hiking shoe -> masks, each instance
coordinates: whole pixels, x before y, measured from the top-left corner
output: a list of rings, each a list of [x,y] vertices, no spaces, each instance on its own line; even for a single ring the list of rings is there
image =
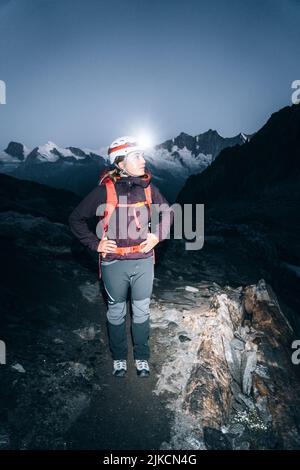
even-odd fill
[[[113,363],[113,375],[117,377],[123,377],[126,375],[127,369],[127,360],[114,360]]]
[[[135,362],[137,373],[138,376],[141,377],[148,377],[150,374],[149,365],[147,360],[142,360],[136,359]]]

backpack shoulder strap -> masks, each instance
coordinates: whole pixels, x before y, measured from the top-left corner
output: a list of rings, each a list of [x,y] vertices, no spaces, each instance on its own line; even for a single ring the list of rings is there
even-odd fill
[[[149,213],[151,217],[152,211],[152,196],[150,183],[148,186],[144,188],[145,196],[147,204],[149,207]]]
[[[150,210],[151,209],[152,199],[151,189],[150,184],[148,186],[144,188],[145,193],[146,201],[149,206]]]
[[[106,179],[105,179],[104,183],[106,187],[106,204],[104,214],[104,218],[102,221],[104,229],[104,231],[107,231],[109,221],[113,212],[118,204],[118,200],[115,188],[113,181],[108,178]]]
[[[107,197],[106,196],[106,201],[107,205],[109,203],[113,205],[117,205],[118,201],[117,194],[116,195],[115,185],[112,180],[108,179],[105,181]]]

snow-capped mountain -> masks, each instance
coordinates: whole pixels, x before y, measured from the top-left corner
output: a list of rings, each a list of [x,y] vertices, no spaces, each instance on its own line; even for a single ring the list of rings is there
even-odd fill
[[[104,169],[110,167],[107,155],[107,147],[95,150],[72,147],[63,148],[48,140],[46,144],[38,146],[31,150],[21,143],[15,142],[10,142],[6,149],[0,154],[0,172],[8,174],[23,179],[35,181],[55,187],[68,189],[81,195],[85,194],[97,184],[99,175]],[[224,138],[215,131],[210,130],[204,133],[194,136],[189,135],[183,132],[176,137],[147,150],[145,154],[148,166],[153,176],[153,180],[163,191],[170,202],[174,201],[179,191],[189,176],[196,173],[200,173],[209,166],[223,148],[235,145],[242,145],[251,138],[244,133],[231,138]]]
[[[174,146],[180,149],[186,148],[190,152],[193,157],[197,157],[201,154],[208,156],[209,154],[213,161],[223,148],[224,148],[236,145],[241,145],[250,140],[252,136],[242,133],[232,137],[225,138],[218,134],[216,130],[209,129],[207,132],[193,136],[182,132],[175,138],[168,140],[154,148],[163,148],[171,152]]]
[[[182,187],[189,176],[204,171],[215,159],[221,150],[227,147],[238,145],[242,145],[250,140],[252,136],[240,133],[236,136],[229,138],[224,138],[217,133],[217,131],[210,130],[204,133],[194,136],[182,132],[176,137],[154,147],[146,152],[146,158],[148,166],[152,173],[157,186],[161,188],[170,201],[175,201],[177,194]]]
[[[22,162],[31,163],[38,163],[43,162],[54,163],[59,161],[70,162],[81,162],[89,158],[93,159],[97,159],[101,158],[101,154],[99,152],[88,149],[82,149],[75,147],[70,147],[64,148],[59,146],[53,142],[49,141],[46,144],[38,146],[31,150],[30,150],[23,144],[16,142],[10,142],[6,149],[0,154],[0,163],[18,163]]]
[[[31,150],[27,149],[23,144],[12,141],[0,155],[0,172],[5,173],[24,180],[28,180],[38,182],[53,187],[67,189],[83,196],[98,183],[100,174],[107,165],[107,160],[101,157],[101,155],[89,149],[82,149],[74,147],[63,148],[50,141],[43,145],[41,145]]]
[[[25,160],[30,152],[30,150],[22,144],[20,143],[14,142],[10,142],[6,149],[0,154],[0,163],[19,163]]]
[[[195,155],[184,145],[182,149],[176,145],[173,145],[170,150],[163,147],[158,147],[147,151],[146,154],[148,164],[152,166],[157,171],[161,171],[165,170],[170,171],[173,173],[189,175],[196,172],[200,172],[212,162],[212,155],[200,153]]]

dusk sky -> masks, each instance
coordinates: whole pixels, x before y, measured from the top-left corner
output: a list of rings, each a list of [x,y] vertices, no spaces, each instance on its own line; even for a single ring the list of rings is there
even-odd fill
[[[214,128],[224,137],[234,136],[240,132],[251,133],[259,129],[272,113],[291,103],[291,83],[300,78],[300,0],[208,0],[101,0],[0,0],[0,80],[6,81],[6,104],[0,105],[0,151],[12,140],[20,142],[31,148],[51,140],[60,146],[76,146],[97,149],[110,144],[116,137],[149,132],[157,144],[182,132],[194,135]]]

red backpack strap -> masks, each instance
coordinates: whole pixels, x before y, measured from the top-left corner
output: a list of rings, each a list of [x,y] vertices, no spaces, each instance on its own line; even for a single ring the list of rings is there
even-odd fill
[[[107,178],[104,182],[106,186],[106,205],[104,213],[104,217],[102,220],[103,228],[104,232],[106,232],[108,228],[108,224],[113,212],[118,204],[118,200],[115,188],[113,181],[108,178]]]
[[[152,210],[152,196],[150,183],[148,186],[144,188],[145,193],[146,201],[149,207],[150,212],[150,216],[151,216]],[[155,264],[155,250],[153,247],[153,264]]]
[[[106,235],[106,231],[108,230],[108,224],[112,214],[116,207],[118,202],[118,199],[113,181],[109,178],[103,178],[99,184],[105,184],[106,188],[106,204],[104,212],[104,218],[100,222],[103,228],[102,237],[102,241]],[[105,254],[101,255],[99,251],[99,260],[98,264],[99,274],[99,279],[103,278],[102,277],[101,268],[101,258],[105,258]]]
[[[144,188],[145,196],[147,204],[149,207],[149,212],[151,218],[152,212],[152,199],[151,188],[150,183],[148,186]]]
[[[150,211],[150,215],[151,213],[152,197],[150,183],[148,186],[144,188],[146,201],[149,206]]]

